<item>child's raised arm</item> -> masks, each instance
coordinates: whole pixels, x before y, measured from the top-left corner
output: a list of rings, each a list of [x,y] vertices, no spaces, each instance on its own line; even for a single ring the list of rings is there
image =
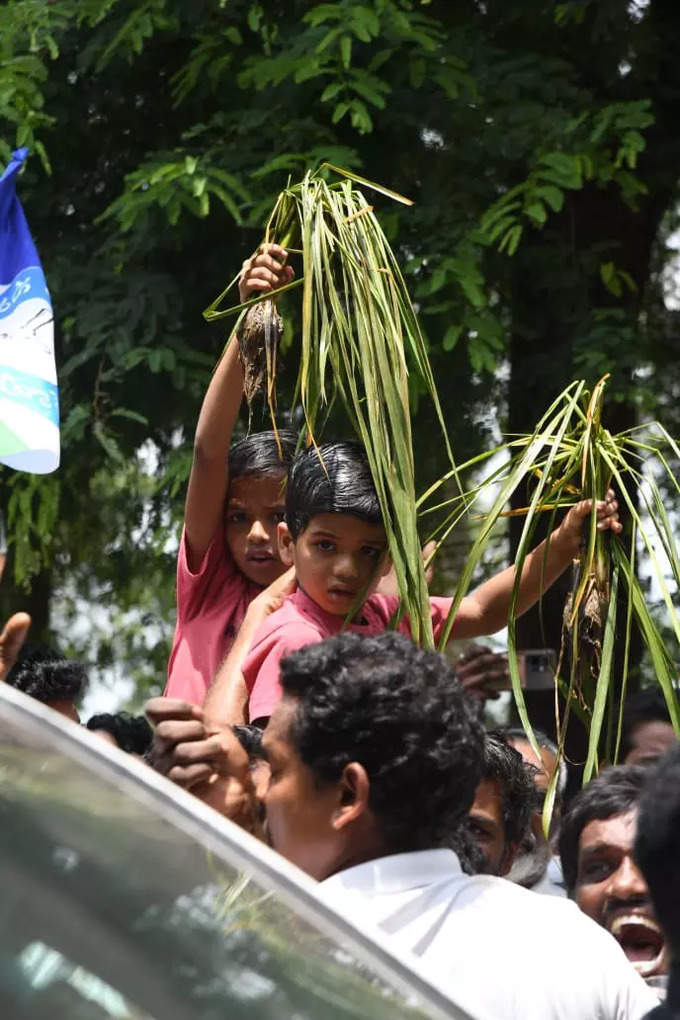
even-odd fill
[[[518,591],[517,616],[521,615],[533,606],[543,593],[578,556],[584,521],[591,512],[592,500],[584,500],[572,507],[560,525],[551,534],[546,557],[546,539],[526,556]],[[515,577],[515,567],[511,566],[497,574],[461,601],[452,632],[452,638],[472,638],[496,632],[506,625]],[[600,501],[597,506],[598,529],[620,533],[622,528],[617,511],[618,506],[613,491],[609,490],[606,501]]]
[[[224,504],[228,487],[227,459],[233,431],[238,415],[243,391],[243,374],[239,356],[237,338],[233,336],[212,377],[202,404],[194,441],[193,459],[185,506],[185,525],[188,567],[192,571],[198,571],[202,560],[222,520]],[[292,268],[285,265],[286,251],[277,245],[268,245],[255,257],[244,262],[239,283],[239,295],[242,303],[255,292],[265,292],[290,282],[294,274]]]

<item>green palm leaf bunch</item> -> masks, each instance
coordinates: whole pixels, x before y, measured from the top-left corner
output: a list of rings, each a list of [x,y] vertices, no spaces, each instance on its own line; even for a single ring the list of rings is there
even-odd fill
[[[275,242],[302,255],[302,277],[275,291],[222,311],[220,307],[237,277],[203,314],[209,322],[240,312],[235,328],[238,336],[249,308],[267,299],[272,305],[284,291],[302,287],[302,318],[299,367],[295,400],[301,402],[307,426],[307,442],[317,444],[325,414],[339,396],[358,435],[365,446],[382,513],[401,598],[400,613],[410,614],[414,639],[429,648],[434,645],[427,587],[418,534],[409,399],[409,372],[418,376],[432,399],[441,424],[444,449],[455,473],[454,463],[423,338],[399,266],[371,206],[353,184],[358,183],[408,205],[410,200],[346,171],[325,164],[296,184],[291,184],[279,195],[266,227],[264,243]],[[273,417],[276,367],[274,352],[267,352],[267,397]],[[342,178],[329,184],[328,170]]]
[[[487,546],[493,526],[507,513],[508,500],[517,489],[529,483],[529,505],[516,513],[524,514],[524,524],[515,559],[515,584],[508,617],[508,657],[514,697],[523,724],[533,742],[519,673],[515,623],[519,580],[526,555],[533,545],[541,516],[549,514],[552,522],[558,511],[581,499],[601,500],[612,485],[633,526],[626,542],[607,532],[598,532],[593,511],[579,558],[574,565],[574,582],[564,612],[563,645],[555,679],[564,696],[564,713],[558,724],[561,752],[571,710],[581,716],[589,730],[589,745],[584,778],[587,783],[598,767],[606,708],[611,721],[625,694],[632,624],[635,620],[649,653],[657,680],[662,687],[674,727],[680,735],[680,721],[674,660],[680,645],[680,620],[665,573],[669,570],[676,593],[680,590],[680,558],[673,528],[664,504],[663,484],[680,493],[676,476],[680,452],[677,444],[660,424],[654,421],[612,436],[601,419],[606,377],[588,391],[584,381],[573,382],[552,403],[532,434],[519,436],[457,468],[459,472],[482,468],[490,460],[504,462],[490,470],[475,487],[437,505],[431,501],[447,476],[430,488],[419,500],[420,513],[444,515],[431,537],[440,541],[492,491],[493,505],[481,518],[478,534],[461,574],[442,642],[448,639],[456,611]],[[644,597],[635,573],[636,549],[643,546],[663,600],[676,646],[667,648]],[[606,757],[616,761],[620,731],[620,715],[617,728],[610,727]],[[614,674],[615,636],[623,637],[623,668]]]

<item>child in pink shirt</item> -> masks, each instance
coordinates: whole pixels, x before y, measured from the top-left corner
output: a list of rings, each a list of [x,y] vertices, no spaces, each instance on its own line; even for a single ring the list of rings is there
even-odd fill
[[[371,593],[389,567],[385,529],[365,452],[359,443],[344,442],[309,448],[298,455],[290,468],[286,492],[286,522],[279,525],[279,546],[282,562],[295,567],[298,590],[286,598],[282,606],[260,624],[243,664],[241,675],[249,697],[249,721],[266,721],[280,697],[279,666],[281,659],[298,648],[316,642],[345,628],[368,636],[387,629],[399,599]],[[527,556],[519,586],[518,613],[527,610],[578,554],[582,525],[592,506],[587,500],[574,505],[550,538],[547,552],[543,542]],[[497,631],[505,625],[514,583],[513,566],[497,574],[460,602],[451,637],[471,638]],[[597,508],[600,529],[621,530],[612,492]],[[451,605],[451,598],[430,599],[435,638],[440,635]],[[398,630],[410,635],[409,619],[403,618]],[[359,603],[360,608],[348,625],[344,621]]]
[[[201,705],[218,667],[229,650],[251,600],[284,572],[277,545],[277,526],[284,516],[283,482],[295,449],[295,436],[281,432],[282,459],[273,432],[259,433],[241,440],[229,449],[243,394],[243,373],[239,358],[237,338],[233,337],[216,369],[204,399],[196,431],[193,459],[185,506],[185,520],[177,566],[177,624],[169,663],[166,695]],[[294,272],[285,264],[286,250],[271,244],[244,265],[239,287],[242,302],[257,291],[265,292],[291,281]]]

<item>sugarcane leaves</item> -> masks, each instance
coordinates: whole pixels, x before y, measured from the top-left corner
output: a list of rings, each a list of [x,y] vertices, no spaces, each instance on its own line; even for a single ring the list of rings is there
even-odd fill
[[[310,180],[300,193],[305,276],[300,369],[300,394],[309,430],[313,433],[319,406],[314,393],[325,399],[325,370],[329,363],[334,380],[367,453],[380,503],[404,608],[411,618],[414,637],[430,647],[433,643],[428,599],[416,524],[415,496],[407,387],[406,348],[410,349],[418,366],[427,366],[424,345],[395,261],[370,207],[348,180],[333,188],[321,179]]]
[[[220,304],[238,280],[238,275],[227,288],[204,310],[203,315],[207,322],[212,322],[241,313],[258,304],[267,298],[279,297],[283,293],[295,289],[303,284],[303,279],[297,279],[273,291],[269,291],[266,295],[260,294],[246,301],[225,309],[220,309]]]
[[[540,759],[540,752],[529,720],[520,677],[517,653],[515,621],[518,613],[519,588],[526,558],[538,522],[536,512],[545,491],[550,489],[551,470],[561,450],[563,441],[579,398],[584,386],[575,386],[572,394],[565,402],[555,430],[551,428],[547,460],[541,473],[529,507],[515,558],[515,579],[511,598],[508,621],[508,660],[513,693],[519,716],[535,751]],[[545,555],[542,567],[543,574],[545,562]],[[574,451],[570,451],[572,460]]]
[[[593,500],[564,615],[563,643],[555,678],[562,700],[556,699],[558,747],[562,756],[571,712],[577,713],[590,733],[585,779],[592,777],[601,760],[616,761],[621,731],[620,707],[628,680],[632,627],[636,626],[649,653],[654,673],[665,694],[673,724],[678,729],[677,668],[674,663],[680,644],[680,623],[667,577],[669,569],[677,592],[680,588],[680,559],[672,522],[664,504],[661,480],[677,493],[678,444],[659,423],[648,423],[613,436],[606,428],[603,410],[606,376],[589,391],[584,381],[572,383],[552,404],[531,435],[515,436],[506,443],[457,467],[460,474],[492,464],[487,476],[454,498],[442,501],[438,495],[447,477],[432,485],[417,501],[421,515],[446,515],[431,535],[440,541],[493,492],[490,507],[481,519],[478,534],[463,569],[441,645],[448,639],[458,606],[483,555],[494,525],[507,512],[507,501],[520,485],[528,482],[531,494],[526,507],[509,512],[526,516],[514,563],[515,577],[508,617],[508,657],[514,700],[529,739],[534,743],[518,668],[515,620],[521,609],[518,599],[519,582],[540,516],[581,499]],[[676,639],[674,650],[667,649],[636,577],[637,545],[644,550]],[[596,503],[604,498],[611,484],[633,527],[626,545],[616,536],[598,528]],[[556,790],[555,781],[549,785],[543,824],[548,825]],[[617,636],[623,646],[623,662],[614,657]],[[506,453],[506,462],[498,466],[501,453]],[[631,493],[639,493],[640,507]]]
[[[474,571],[480,561],[490,534],[497,520],[503,513],[512,494],[537,467],[542,468],[541,455],[556,434],[562,435],[569,421],[564,405],[567,400],[566,409],[573,409],[584,387],[584,382],[575,382],[555,400],[538,424],[533,434],[519,441],[519,453],[512,457],[502,476],[494,475],[493,484],[500,482],[500,488],[491,507],[486,514],[474,544],[463,569],[453,597],[453,605],[442,634],[440,645],[444,647],[449,638],[460,602],[467,591]],[[480,487],[472,499],[468,493],[462,498],[468,510],[479,497],[484,487]],[[554,451],[548,454],[551,464],[563,451],[554,446]],[[537,502],[531,513],[532,518],[539,511]],[[545,481],[540,480],[539,494],[545,488]],[[520,566],[518,557],[515,562],[516,569]],[[517,670],[517,681],[519,690],[519,674]],[[568,455],[573,451],[566,449]]]
[[[418,535],[409,398],[409,374],[417,376],[432,400],[441,429],[442,443],[455,478],[455,465],[423,337],[400,268],[370,204],[354,186],[355,182],[408,206],[411,201],[381,185],[327,163],[280,193],[268,221],[263,243],[299,244],[302,257],[302,276],[285,287],[224,310],[220,307],[236,280],[203,312],[209,322],[240,312],[235,332],[240,336],[248,309],[264,300],[275,301],[278,296],[295,286],[303,288],[299,364],[294,403],[299,400],[304,413],[308,443],[317,443],[324,414],[338,396],[366,450],[380,504],[401,599],[400,614],[409,613],[414,639],[431,648],[434,643],[428,593]]]
[[[638,511],[625,485],[624,474],[630,474],[643,482],[642,476],[626,462],[616,445],[612,443],[610,449],[602,449],[602,457],[608,465],[624,499],[628,510],[637,527],[645,547],[664,601],[666,605],[676,639],[680,645],[680,620],[673,604],[672,598],[664,577],[662,566],[657,555],[649,528],[644,526]],[[649,514],[653,529],[662,540],[662,544],[673,550],[670,561],[674,570],[676,585],[680,584],[680,576],[676,572],[678,557],[675,548],[675,540],[668,523],[668,519],[662,517],[648,506]],[[647,478],[646,483],[656,489],[655,483]]]
[[[657,626],[647,607],[639,582],[628,558],[619,544],[613,546],[612,555],[614,563],[620,567],[622,577],[627,585],[634,614],[642,632],[645,643],[651,657],[655,676],[663,691],[672,724],[676,732],[680,737],[680,708],[678,700],[677,671]]]
[[[377,192],[405,205],[409,206],[413,205],[413,201],[400,194],[377,183],[367,179],[351,171],[337,167],[329,163],[323,163],[321,169],[326,168],[348,179]]]

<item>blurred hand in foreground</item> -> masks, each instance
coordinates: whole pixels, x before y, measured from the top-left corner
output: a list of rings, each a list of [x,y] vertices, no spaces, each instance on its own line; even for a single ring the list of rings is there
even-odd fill
[[[479,700],[494,700],[498,698],[501,691],[509,687],[509,672],[506,654],[492,652],[486,647],[476,644],[471,644],[455,665],[456,674],[467,694]]]
[[[158,697],[146,702],[145,711],[154,729],[154,740],[148,757],[153,767],[173,782],[192,793],[209,806],[259,838],[263,838],[261,817],[247,753],[239,741],[231,726],[211,723],[204,718],[202,709],[183,700]]]
[[[12,615],[5,625],[0,635],[0,681],[6,680],[8,674],[16,662],[19,654],[27,636],[31,623],[31,618],[26,612],[19,612]]]

